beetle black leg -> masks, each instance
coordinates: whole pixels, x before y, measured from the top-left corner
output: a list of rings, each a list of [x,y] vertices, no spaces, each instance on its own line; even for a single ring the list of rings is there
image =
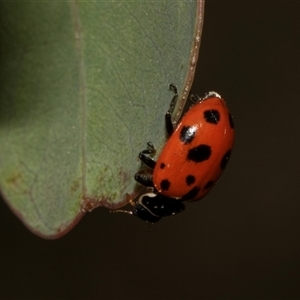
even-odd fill
[[[168,110],[165,115],[165,119],[166,129],[169,136],[171,136],[174,130],[172,119],[172,114],[174,110],[176,102],[178,97],[178,93],[177,88],[174,84],[171,83],[169,86],[169,87],[174,93],[174,95],[171,101],[170,106]]]
[[[156,150],[156,149],[152,142],[148,142],[147,145],[147,149],[144,150],[139,153],[150,154],[155,154]]]
[[[144,173],[136,173],[135,176],[135,180],[139,183],[147,187],[154,187],[152,176],[152,174],[146,173],[142,174]]]
[[[155,160],[148,156],[149,155],[155,154],[156,150],[154,145],[150,142],[148,142],[147,145],[147,149],[144,150],[139,153],[139,159],[147,166],[152,169],[154,169],[156,164]]]
[[[139,159],[148,167],[152,169],[154,169],[156,165],[156,164],[155,160],[152,160],[154,159],[148,156],[143,152],[140,152],[139,155]]]

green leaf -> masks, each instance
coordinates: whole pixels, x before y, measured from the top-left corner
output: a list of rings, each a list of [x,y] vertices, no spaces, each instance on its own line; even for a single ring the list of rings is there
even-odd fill
[[[103,1],[11,2],[0,3],[1,24],[0,29],[1,46],[0,99],[0,181],[1,191],[10,207],[31,230],[40,236],[54,238],[66,233],[85,212],[97,206],[116,208],[125,204],[123,196],[127,192],[132,194],[137,187],[133,177],[142,164],[137,160],[138,152],[145,148],[147,142],[151,141],[160,149],[165,140],[164,115],[173,94],[168,88],[170,82],[177,84],[182,98],[178,112],[185,101],[192,82],[199,49],[204,5],[204,1]]]

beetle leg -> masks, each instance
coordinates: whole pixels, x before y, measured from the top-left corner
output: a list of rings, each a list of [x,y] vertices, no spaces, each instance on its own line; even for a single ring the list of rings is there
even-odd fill
[[[148,142],[147,145],[147,149],[144,150],[139,153],[139,159],[147,166],[152,169],[154,169],[156,164],[155,160],[147,155],[151,155],[155,154],[156,150],[155,146],[150,142]]]
[[[152,174],[147,173],[141,174],[143,173],[136,173],[135,176],[135,180],[139,183],[147,187],[154,187],[153,181]]]
[[[176,85],[175,86],[172,82],[169,86],[169,87],[174,93],[172,100],[171,100],[169,108],[165,115],[165,124],[168,135],[170,136],[173,134],[174,130],[174,128],[172,118],[172,114],[174,110],[178,96],[178,93]]]

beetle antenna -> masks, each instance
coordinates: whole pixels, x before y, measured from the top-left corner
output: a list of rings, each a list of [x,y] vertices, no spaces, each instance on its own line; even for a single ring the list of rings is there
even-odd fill
[[[127,204],[131,204],[129,205],[134,206],[136,205],[131,195],[127,193],[125,195],[125,199],[127,200]]]
[[[122,213],[126,213],[131,215],[134,214],[130,211],[122,210],[110,210],[110,213],[120,213],[118,212]]]
[[[127,200],[127,204],[132,205],[130,206],[134,206],[136,205],[132,197],[127,192],[125,195],[125,199]],[[115,210],[110,210],[110,213],[126,213],[132,215],[133,215],[132,211],[122,210],[119,209]]]
[[[197,95],[191,94],[189,100],[190,98],[190,101],[194,104],[196,104],[198,102],[200,102],[198,101],[202,99]]]

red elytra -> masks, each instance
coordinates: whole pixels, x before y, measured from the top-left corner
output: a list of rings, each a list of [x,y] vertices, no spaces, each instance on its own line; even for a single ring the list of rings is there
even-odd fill
[[[158,192],[166,196],[179,199],[191,193],[188,200],[200,199],[208,193],[220,176],[228,161],[234,140],[234,132],[232,119],[225,102],[217,93],[209,93],[205,98],[201,99],[189,109],[176,126],[175,130],[165,145],[156,163],[153,174],[153,180],[154,186]]]

